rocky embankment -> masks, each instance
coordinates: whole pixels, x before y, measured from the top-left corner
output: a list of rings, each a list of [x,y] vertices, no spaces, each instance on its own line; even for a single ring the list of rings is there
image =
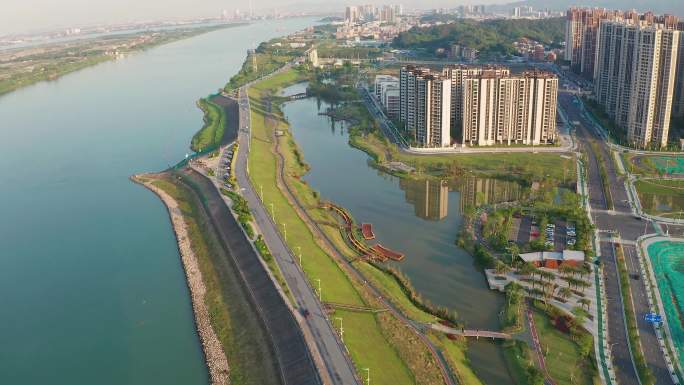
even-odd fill
[[[222,385],[229,384],[229,368],[228,361],[221,344],[214,330],[211,325],[209,312],[204,300],[206,290],[197,259],[191,247],[186,224],[176,200],[145,177],[137,175],[130,178],[135,182],[144,186],[156,194],[166,206],[173,225],[188,285],[190,292],[196,327],[199,335],[210,375],[212,385]]]

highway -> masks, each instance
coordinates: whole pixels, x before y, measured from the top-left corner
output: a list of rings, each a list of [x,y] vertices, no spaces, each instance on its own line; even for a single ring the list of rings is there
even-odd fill
[[[616,230],[624,240],[629,241],[622,245],[629,275],[640,276],[637,251],[633,243],[641,235],[652,232],[652,224],[633,215],[624,184],[624,177],[618,175],[609,147],[594,129],[594,124],[585,114],[581,102],[573,95],[563,92],[559,93],[559,103],[571,121],[580,122],[577,126],[577,137],[588,157],[588,185],[593,218],[599,230]],[[605,238],[600,243],[600,253],[603,269],[607,300],[608,332],[617,378],[620,384],[639,384],[629,351],[616,262],[614,244]],[[647,300],[644,279],[630,279],[629,284],[637,321],[641,344],[647,363],[656,378],[656,384],[672,384],[673,382],[661,351],[654,327],[643,319],[643,315],[651,311]],[[598,166],[597,157],[589,143],[595,139],[607,173],[608,187],[614,206],[612,211],[607,205]]]
[[[329,378],[333,385],[341,385],[360,384],[354,366],[346,352],[346,348],[339,340],[336,333],[327,319],[315,292],[309,285],[304,273],[299,267],[289,250],[258,196],[256,190],[252,185],[248,173],[248,155],[250,140],[250,113],[249,100],[245,86],[239,90],[239,109],[240,123],[238,135],[239,148],[235,171],[236,179],[260,229],[265,241],[278,264],[297,303],[292,305],[301,309],[306,309],[310,315],[304,318],[303,326],[307,328],[304,333],[312,336],[317,349],[324,363],[326,372],[320,374],[324,379]]]

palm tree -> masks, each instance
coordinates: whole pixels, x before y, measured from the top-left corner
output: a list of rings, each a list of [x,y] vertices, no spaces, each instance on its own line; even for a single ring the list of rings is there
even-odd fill
[[[558,269],[562,276],[569,276],[573,273],[574,269],[571,265],[566,264],[562,264]]]
[[[543,281],[544,280],[548,280],[549,282],[553,280],[556,276],[553,272],[545,270],[539,270],[539,274]]]
[[[495,265],[495,272],[497,275],[501,275],[505,274],[511,270],[511,269],[508,265],[503,262],[499,260],[498,259]]]
[[[519,275],[526,275],[524,276],[534,275],[535,272],[537,268],[531,263],[529,262],[524,262],[520,267],[518,271]]]
[[[586,305],[586,310],[588,311],[591,304],[591,300],[590,300],[586,298],[581,298],[578,302],[582,307],[583,309]]]
[[[571,289],[567,287],[562,287],[564,288],[559,289],[558,294],[562,299],[568,299],[573,294]]]

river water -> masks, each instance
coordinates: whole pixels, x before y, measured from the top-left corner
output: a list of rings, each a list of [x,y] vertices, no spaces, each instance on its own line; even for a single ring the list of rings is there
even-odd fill
[[[127,180],[131,174],[162,169],[184,157],[191,137],[202,126],[202,112],[194,106],[197,99],[213,92],[241,67],[247,50],[260,42],[304,28],[315,21],[309,18],[273,21],[221,30],[156,48],[119,60],[92,67],[51,82],[38,83],[0,98],[0,336],[0,384],[128,384],[207,384],[208,376],[194,326],[188,292],[173,232],[165,208],[153,194]]]
[[[302,99],[285,104],[283,109],[297,143],[300,147],[311,170],[304,178],[312,188],[320,192],[321,196],[347,208],[358,222],[371,223],[378,242],[394,250],[404,253],[407,258],[395,265],[409,276],[415,288],[428,300],[456,311],[469,328],[500,330],[498,315],[503,305],[503,296],[488,289],[482,272],[473,265],[473,258],[465,251],[454,244],[462,221],[462,210],[467,205],[515,200],[521,193],[518,184],[490,179],[472,178],[452,179],[440,181],[415,181],[403,180],[372,168],[365,153],[348,145],[348,134],[344,125],[318,113],[327,109],[328,105],[315,99]],[[482,341],[469,343],[468,355],[477,374],[489,385],[512,384],[499,345]],[[284,94],[300,93],[306,88],[303,83],[284,89]]]

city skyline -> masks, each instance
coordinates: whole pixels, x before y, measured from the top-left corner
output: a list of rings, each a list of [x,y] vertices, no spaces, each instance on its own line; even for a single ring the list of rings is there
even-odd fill
[[[142,1],[130,0],[98,0],[94,1],[82,0],[62,0],[58,1],[44,0],[23,1],[19,0],[5,0],[0,13],[0,35],[18,34],[33,32],[41,32],[52,29],[109,24],[129,23],[156,20],[219,17],[224,9],[232,13],[236,8],[245,11],[250,9],[250,2],[234,0],[206,0],[200,3],[187,0],[146,0]],[[343,14],[346,6],[355,2],[338,0],[327,1],[321,0],[252,0],[251,8],[256,12],[270,11],[276,9],[282,12],[301,12],[314,10],[321,13],[336,13]],[[428,0],[424,1],[407,0],[399,2],[406,7],[424,9],[440,7],[451,7],[469,3],[465,1]],[[477,4],[505,4],[506,0],[479,0]],[[380,0],[367,0],[364,4],[382,5],[387,2]]]

